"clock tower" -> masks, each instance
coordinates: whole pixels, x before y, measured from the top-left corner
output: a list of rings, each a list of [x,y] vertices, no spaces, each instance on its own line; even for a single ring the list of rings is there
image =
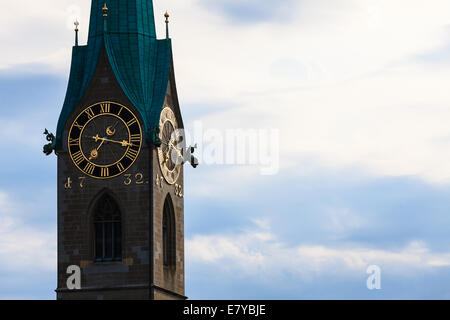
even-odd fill
[[[72,53],[72,62],[67,92],[55,135],[45,132],[50,143],[43,148],[46,155],[54,151],[58,159],[58,286],[56,290],[58,299],[185,299],[184,240],[184,193],[183,166],[186,158],[195,168],[197,161],[191,154],[194,149],[185,147],[182,134],[183,122],[177,97],[171,41],[168,32],[169,16],[166,12],[166,39],[156,39],[152,0],[92,0],[88,44],[78,46],[78,23],[76,22],[76,41]]]

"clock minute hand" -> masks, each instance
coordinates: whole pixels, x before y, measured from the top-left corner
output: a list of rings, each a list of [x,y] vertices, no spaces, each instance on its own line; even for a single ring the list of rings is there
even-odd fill
[[[112,139],[103,138],[99,137],[98,133],[97,135],[92,138],[97,142],[98,142],[98,140],[109,142],[120,144],[124,147],[131,146],[133,146],[134,145],[130,143],[125,140],[121,141],[111,140]]]
[[[113,129],[115,129],[117,125],[118,125],[120,121],[117,121],[112,128]]]

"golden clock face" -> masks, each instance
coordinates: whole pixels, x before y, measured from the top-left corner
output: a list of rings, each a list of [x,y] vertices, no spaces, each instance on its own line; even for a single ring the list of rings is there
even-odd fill
[[[136,116],[126,107],[117,103],[111,102],[99,102],[83,110],[77,117],[71,126],[68,138],[68,149],[71,159],[78,169],[88,176],[99,179],[106,179],[115,177],[120,175],[129,169],[138,157],[140,153],[142,145],[142,132],[140,124]]]
[[[182,159],[183,158],[182,149],[178,146],[180,142],[180,136],[177,130],[178,128],[176,118],[173,112],[169,107],[165,107],[161,113],[160,124],[160,138],[162,142],[161,146],[158,149],[158,157],[161,170],[166,181],[171,185],[175,184],[180,176]]]

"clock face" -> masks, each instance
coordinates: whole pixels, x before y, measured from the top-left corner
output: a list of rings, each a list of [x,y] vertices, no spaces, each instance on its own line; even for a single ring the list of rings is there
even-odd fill
[[[162,173],[166,181],[171,185],[175,184],[178,179],[181,172],[181,166],[183,155],[182,150],[179,146],[181,138],[177,130],[178,128],[176,118],[173,112],[169,107],[165,107],[161,113],[160,124],[160,138],[162,142],[161,146],[158,149],[158,157]]]
[[[100,102],[84,109],[77,117],[71,126],[68,139],[68,150],[73,163],[85,174],[91,177],[99,179],[106,179],[115,177],[120,175],[129,169],[133,164],[137,158],[141,150],[142,144],[142,131],[137,117],[126,107],[117,103],[111,102]]]

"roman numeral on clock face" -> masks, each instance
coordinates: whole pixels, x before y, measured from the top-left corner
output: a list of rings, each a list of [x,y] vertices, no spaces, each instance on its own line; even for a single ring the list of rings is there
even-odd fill
[[[87,174],[92,175],[95,169],[95,166],[93,164],[89,163],[85,166],[85,167],[83,171],[85,171]]]
[[[128,122],[127,123],[128,128],[129,127],[137,122],[137,121],[134,117],[133,119]]]
[[[141,140],[141,135],[139,134],[134,134],[130,136],[130,141],[132,142],[139,143]]]
[[[87,108],[89,109],[85,110],[86,115],[87,113],[88,119],[92,119],[95,115],[91,108]]]
[[[101,168],[101,177],[109,177],[109,168]]]
[[[129,159],[133,161],[137,158],[138,152],[139,151],[136,151],[130,148],[127,152],[125,156]]]
[[[120,163],[117,164],[117,167],[121,173],[122,172],[125,170],[123,165]]]
[[[78,166],[84,159],[84,157],[81,151],[77,151],[77,152],[73,154],[73,160]]]
[[[103,113],[109,113],[110,111],[110,104],[108,103],[104,103],[100,104],[100,112]]]
[[[83,126],[80,125],[76,122],[74,122],[73,126],[76,127],[81,130],[83,129]]]
[[[69,138],[69,146],[75,146],[79,145],[79,140],[80,142],[79,138],[75,139]]]

